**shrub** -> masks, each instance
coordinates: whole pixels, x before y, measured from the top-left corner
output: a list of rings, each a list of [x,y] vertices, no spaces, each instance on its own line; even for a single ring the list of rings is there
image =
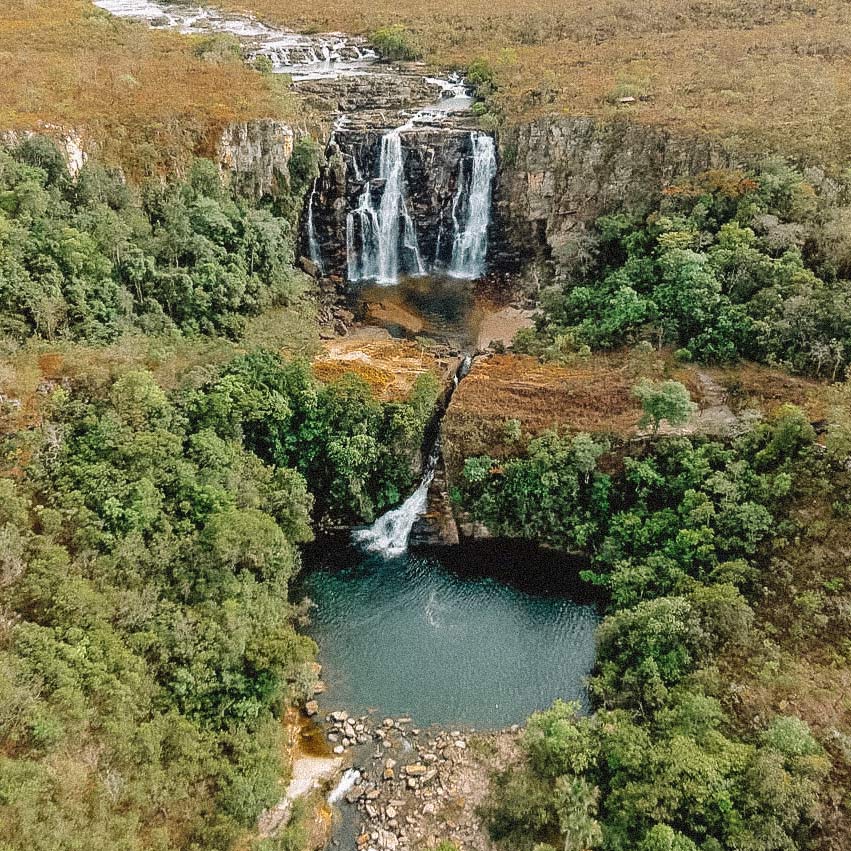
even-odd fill
[[[422,50],[414,34],[406,28],[400,25],[390,25],[374,31],[369,37],[370,43],[379,53],[385,59],[393,61],[413,61],[422,57]]]

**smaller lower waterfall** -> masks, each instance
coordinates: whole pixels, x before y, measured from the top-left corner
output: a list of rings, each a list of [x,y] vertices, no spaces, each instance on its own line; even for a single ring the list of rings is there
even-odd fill
[[[464,179],[464,162],[459,163],[459,178],[452,209],[454,236],[449,274],[456,278],[474,279],[483,276],[487,253],[493,181],[497,168],[494,142],[492,137],[483,133],[472,132],[471,137],[473,155],[469,178]]]
[[[440,455],[440,440],[438,435],[429,455],[420,484],[414,492],[399,506],[380,516],[370,527],[353,532],[352,538],[368,552],[379,552],[389,558],[401,555],[407,551],[409,538],[415,522],[427,507],[428,493]],[[472,365],[472,356],[468,354],[464,357],[453,378],[452,393],[456,389],[461,380],[467,375]]]
[[[389,558],[401,555],[407,551],[408,542],[414,523],[419,515],[423,513],[426,507],[429,487],[434,476],[438,455],[434,451],[429,458],[423,478],[414,493],[398,507],[387,512],[381,516],[369,528],[353,532],[353,540],[369,552],[379,552]]]
[[[320,248],[316,237],[313,216],[313,211],[315,198],[317,191],[318,177],[313,181],[313,185],[307,206],[307,215],[306,226],[309,258],[316,266],[320,274],[324,274],[324,267]]]

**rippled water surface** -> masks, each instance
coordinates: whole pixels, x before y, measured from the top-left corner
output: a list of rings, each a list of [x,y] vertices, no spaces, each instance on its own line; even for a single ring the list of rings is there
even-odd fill
[[[310,633],[318,641],[328,692],[323,703],[359,714],[372,710],[381,715],[411,715],[416,723],[496,727],[523,722],[531,712],[548,706],[556,697],[584,700],[584,679],[594,662],[594,631],[599,617],[595,603],[578,591],[577,565],[530,549],[518,550],[505,545],[455,548],[446,557],[408,553],[391,559],[325,543],[310,551],[298,591],[316,603]]]

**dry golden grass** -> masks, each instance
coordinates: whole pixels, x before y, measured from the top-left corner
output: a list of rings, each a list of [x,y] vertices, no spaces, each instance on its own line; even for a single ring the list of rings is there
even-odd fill
[[[3,82],[0,86],[0,129],[36,129],[49,125],[93,137],[107,157],[141,171],[179,161],[188,149],[204,150],[225,124],[262,116],[278,116],[290,120],[297,114],[294,98],[276,82],[252,71],[237,60],[220,63],[207,62],[195,56],[195,40],[114,18],[93,6],[88,0],[0,0],[0,62],[3,68]]]
[[[767,416],[784,404],[798,404],[813,422],[826,417],[826,384],[748,362],[724,368],[710,368],[676,362],[671,351],[641,353],[624,348],[566,365],[541,362],[527,355],[500,355],[478,360],[453,397],[443,425],[444,455],[451,473],[459,470],[464,458],[483,453],[506,458],[523,451],[527,440],[551,429],[611,436],[615,442],[633,439],[640,433],[641,406],[632,391],[642,378],[678,380],[686,386],[698,409],[687,425],[673,429],[663,423],[662,432],[719,434],[735,422],[735,415],[749,408]],[[524,438],[518,442],[507,439],[506,421],[519,420]]]
[[[791,375],[780,370],[754,363],[744,362],[730,367],[707,368],[705,372],[726,389],[726,402],[735,410],[749,408],[768,413],[785,404],[792,404],[801,408],[811,422],[823,421],[828,415],[828,386],[822,381]]]
[[[851,154],[851,4],[837,0],[709,0],[683,3],[678,0],[521,0],[472,0],[460,4],[452,0],[269,0],[225,0],[232,8],[248,8],[270,19],[296,27],[366,32],[393,21],[409,26],[427,48],[430,62],[455,67],[482,56],[494,67],[500,87],[498,100],[509,120],[547,113],[587,114],[607,118],[617,114],[686,132],[712,133],[762,151],[767,146],[834,165]],[[617,93],[636,95],[637,103],[625,105],[615,103]]]
[[[364,333],[328,341],[314,361],[313,372],[320,381],[331,382],[340,378],[345,374],[354,373],[365,381],[381,401],[401,401],[407,398],[418,376],[429,371],[439,379],[443,379],[447,372],[447,364],[440,362],[429,352],[412,342],[389,338],[373,333],[374,329],[364,329]]]

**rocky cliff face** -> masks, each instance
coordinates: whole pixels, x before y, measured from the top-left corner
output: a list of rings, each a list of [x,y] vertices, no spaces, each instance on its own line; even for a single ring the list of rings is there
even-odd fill
[[[731,157],[717,142],[706,138],[692,139],[675,136],[662,129],[623,121],[605,125],[586,117],[553,117],[501,130],[499,137],[500,164],[494,196],[494,237],[492,241],[492,265],[505,270],[522,271],[530,266],[533,278],[556,279],[581,256],[588,226],[602,213],[615,210],[642,212],[657,201],[663,188],[680,177],[731,164]]]
[[[276,193],[288,184],[288,165],[297,136],[293,128],[270,118],[230,125],[223,131],[217,146],[217,158],[222,170],[228,177],[237,192],[248,197],[257,198]]]
[[[469,130],[425,127],[405,131],[401,137],[409,211],[416,228],[420,252],[425,264],[431,268],[439,255],[445,263],[451,250],[452,204],[457,186],[460,160],[471,153],[472,144]],[[348,211],[355,209],[367,181],[374,192],[380,194],[383,182],[378,178],[382,136],[385,131],[378,129],[338,130],[326,150],[326,164],[317,184],[313,210],[313,225],[326,273],[346,276],[346,220]]]

